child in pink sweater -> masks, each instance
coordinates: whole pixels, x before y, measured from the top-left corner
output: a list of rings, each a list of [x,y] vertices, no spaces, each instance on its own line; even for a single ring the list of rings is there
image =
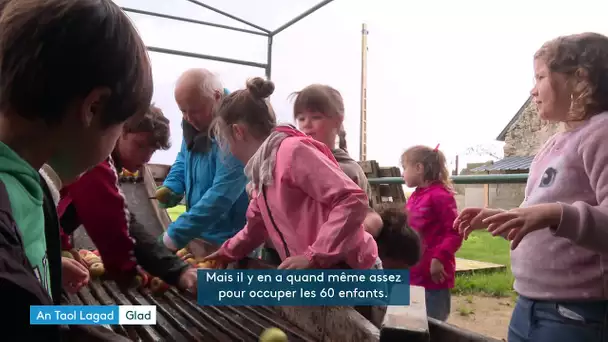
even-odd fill
[[[371,197],[371,188],[362,167],[348,155],[343,124],[345,113],[343,99],[339,91],[329,86],[320,84],[312,84],[294,93],[294,118],[301,131],[329,147],[343,172]],[[407,220],[403,212],[391,210],[374,211],[371,201],[364,223],[364,227],[376,240],[380,257],[384,268],[408,268],[416,264],[420,257],[420,244],[419,237],[407,224]],[[338,140],[338,148],[336,148],[336,140]]]
[[[536,83],[531,93],[541,119],[563,123],[565,129],[548,140],[538,153],[532,163],[526,188],[524,201],[519,208],[507,211],[496,209],[466,208],[453,225],[466,237],[473,230],[487,227],[492,234],[502,236],[511,241],[511,261],[515,282],[514,287],[519,296],[510,324],[508,338],[510,342],[608,342],[608,147],[607,143],[608,131],[608,37],[593,32],[556,38],[544,44],[534,56],[534,66]]]
[[[451,186],[445,156],[438,148],[433,149],[425,146],[414,146],[404,152],[401,159],[404,171],[403,176],[407,187],[417,187],[408,200],[406,206],[410,225],[421,236],[423,251],[421,261],[410,269],[410,281],[412,285],[421,286],[425,288],[427,315],[433,318],[444,321],[448,318],[451,308],[451,298],[450,289],[454,287],[455,275],[455,254],[462,244],[462,237],[451,228],[457,216],[457,207]]]
[[[381,268],[376,244],[372,236],[364,230],[363,224],[368,208],[367,196],[340,168],[328,147],[289,126],[276,126],[274,112],[266,99],[274,90],[274,83],[255,77],[247,83],[247,89],[236,91],[223,99],[216,113],[215,136],[223,145],[227,144],[234,156],[246,164],[245,172],[251,182],[252,196],[248,210],[246,226],[232,238],[226,241],[217,252],[208,257],[223,263],[242,259],[269,238],[282,260],[279,269],[335,268],[342,267],[356,269]]]

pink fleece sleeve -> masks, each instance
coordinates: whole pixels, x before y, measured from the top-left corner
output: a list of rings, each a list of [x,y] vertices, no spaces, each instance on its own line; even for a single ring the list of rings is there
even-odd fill
[[[242,259],[263,243],[267,237],[267,233],[256,199],[252,199],[249,204],[246,216],[247,220],[246,224],[243,229],[239,231],[236,235],[231,238],[224,243],[221,248],[226,255],[233,260],[238,260]]]
[[[355,183],[332,161],[313,146],[303,140],[286,153],[292,154],[279,159],[286,169],[285,178],[295,187],[299,188],[315,200],[324,204],[331,209],[326,222],[320,228],[316,241],[310,246],[305,254],[313,263],[321,268],[330,267],[344,260],[345,254],[363,241],[364,232],[363,223],[368,211],[368,200],[364,191]]]
[[[608,147],[605,142],[608,130],[605,124],[598,124],[596,128],[581,141],[579,148],[585,170],[591,186],[596,195],[597,205],[591,205],[584,202],[578,201],[571,204],[561,203],[562,213],[560,224],[556,227],[550,228],[556,236],[567,238],[581,246],[597,252],[605,252],[608,238]]]
[[[450,262],[462,244],[462,237],[457,231],[452,228],[454,222],[458,215],[457,206],[455,199],[451,194],[444,192],[440,192],[434,194],[431,201],[432,205],[432,211],[437,218],[438,227],[437,228],[442,237],[441,241],[435,250],[435,254],[431,257],[438,259],[444,265]]]

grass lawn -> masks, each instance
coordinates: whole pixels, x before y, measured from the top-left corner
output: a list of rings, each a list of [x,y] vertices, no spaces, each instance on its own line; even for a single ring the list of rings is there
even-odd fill
[[[493,296],[513,296],[514,294],[512,287],[513,281],[513,277],[510,268],[509,244],[505,239],[492,237],[490,234],[484,231],[476,231],[464,242],[461,248],[457,253],[457,257],[473,260],[489,262],[508,266],[505,271],[491,272],[480,272],[457,276],[456,283],[453,293],[466,295],[473,294],[477,294]],[[167,210],[169,215],[173,221],[186,209],[182,204],[173,208]]]
[[[493,296],[513,296],[513,277],[510,268],[510,263],[509,242],[499,237],[494,237],[485,231],[477,231],[470,235],[468,240],[464,241],[461,249],[457,252],[457,257],[473,260],[489,262],[508,266],[506,270],[494,272],[480,272],[457,276],[456,283],[453,293],[460,294],[483,294]]]

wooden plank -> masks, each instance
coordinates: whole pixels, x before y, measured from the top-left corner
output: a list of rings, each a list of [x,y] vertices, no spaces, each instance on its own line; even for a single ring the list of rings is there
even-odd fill
[[[496,264],[487,262],[472,260],[465,259],[461,258],[456,258],[456,270],[457,274],[464,274],[469,273],[475,271],[497,271],[506,269],[505,265]]]
[[[380,167],[379,169],[378,176],[379,178],[384,177],[390,177],[394,174],[393,173],[392,167]]]
[[[158,181],[160,180],[164,180],[167,176],[169,172],[171,167],[170,165],[158,164],[147,164],[147,168],[151,171],[153,178]]]
[[[359,161],[358,163],[366,175],[373,172],[373,167],[372,163],[375,161]]]
[[[430,335],[433,337],[433,341],[467,342],[503,342],[506,340],[500,340],[478,334],[438,320],[432,318],[428,318]]]
[[[484,205],[484,207],[488,208],[490,204],[489,197],[489,184],[484,184],[483,187]]]
[[[385,202],[373,206],[374,210],[376,210],[378,212],[388,209],[400,209],[400,210],[404,209],[405,204],[404,203],[392,202]]]
[[[358,162],[361,167],[368,178],[377,178],[379,174],[379,170],[380,168],[378,164],[375,160],[369,160],[367,161],[360,161]]]
[[[154,211],[156,216],[161,224],[165,232],[171,222],[170,217],[165,209],[158,208],[158,201],[151,197],[154,197],[156,193],[156,182],[154,178],[153,174],[149,165],[145,165],[142,169],[141,173],[143,178],[143,182],[146,188],[146,192],[148,195],[148,200]]]

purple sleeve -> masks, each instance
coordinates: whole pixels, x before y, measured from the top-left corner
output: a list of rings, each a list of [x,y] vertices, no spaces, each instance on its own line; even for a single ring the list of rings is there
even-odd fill
[[[559,226],[550,228],[556,236],[567,238],[581,246],[597,252],[605,252],[608,238],[608,147],[605,142],[608,131],[607,124],[598,124],[581,142],[579,146],[579,152],[582,158],[584,168],[590,184],[596,196],[597,205],[593,205],[580,201],[570,204],[560,203],[562,210],[561,220]]]

